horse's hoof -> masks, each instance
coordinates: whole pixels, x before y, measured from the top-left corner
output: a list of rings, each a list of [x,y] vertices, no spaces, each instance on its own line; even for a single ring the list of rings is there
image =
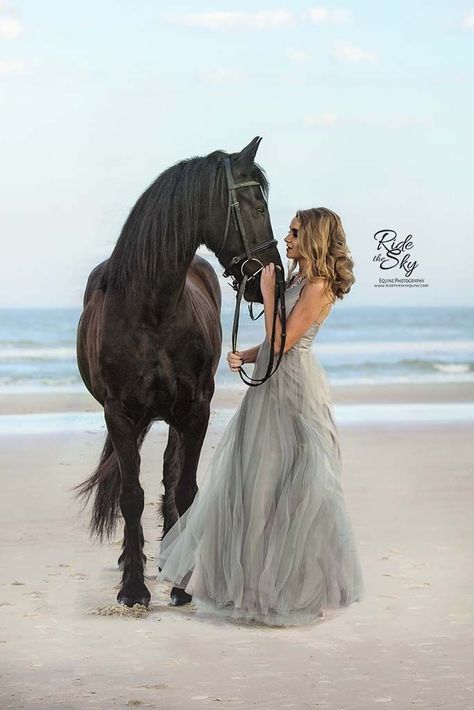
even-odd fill
[[[170,606],[178,606],[186,604],[192,602],[192,595],[188,594],[185,590],[177,587],[173,587],[170,594]]]
[[[128,595],[122,592],[122,591],[118,593],[117,598],[117,602],[128,607],[132,607],[136,604],[138,604],[148,608],[151,599],[151,595],[145,587],[145,592],[135,595]]]

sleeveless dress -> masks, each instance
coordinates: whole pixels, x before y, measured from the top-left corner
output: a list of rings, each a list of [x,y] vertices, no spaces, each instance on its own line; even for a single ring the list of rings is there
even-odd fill
[[[326,372],[311,348],[321,324],[317,318],[303,336],[283,356],[277,371],[262,385],[248,387],[239,407],[225,428],[193,502],[162,539],[157,559],[157,582],[167,580],[192,595],[197,614],[258,622],[271,626],[291,626],[311,623],[326,616],[326,609],[338,609],[364,597],[364,582],[350,517],[346,507],[342,478],[342,463],[338,430],[333,417],[331,396]],[[253,372],[246,370],[254,378],[263,377],[268,363],[269,343],[266,338],[259,350]],[[288,318],[305,284],[304,280],[285,292]]]

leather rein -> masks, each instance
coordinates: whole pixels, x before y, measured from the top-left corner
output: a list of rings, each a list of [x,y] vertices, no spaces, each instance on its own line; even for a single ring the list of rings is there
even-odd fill
[[[243,187],[259,185],[263,195],[262,185],[257,181],[251,180],[235,183],[232,173],[229,156],[223,156],[229,198],[225,231],[222,245],[226,242],[230,223],[231,214],[234,226],[244,245],[244,253],[233,257],[223,273],[226,278],[231,276],[233,280],[231,287],[237,291],[235,309],[232,330],[232,353],[237,351],[237,339],[241,302],[247,283],[256,276],[264,267],[261,261],[253,255],[277,243],[276,238],[250,248],[242,217],[236,190]],[[252,378],[244,371],[242,366],[239,367],[239,374],[244,383],[250,386],[258,386],[263,383],[277,371],[283,355],[286,338],[286,317],[284,276],[280,266],[275,265],[275,292],[270,349],[268,366],[263,378]],[[275,368],[272,372],[275,350],[275,343],[276,323],[279,301],[281,305],[281,335],[280,350]],[[246,274],[244,270],[245,265],[253,260],[261,265],[253,274]],[[229,273],[230,269],[241,262],[243,262],[240,266],[242,277],[240,284],[234,276]],[[256,318],[253,317],[252,304],[249,304],[249,313],[252,320],[257,320],[264,312],[264,308]]]

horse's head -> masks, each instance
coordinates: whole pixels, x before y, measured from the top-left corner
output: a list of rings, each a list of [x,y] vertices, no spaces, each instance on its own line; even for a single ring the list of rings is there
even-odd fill
[[[260,287],[260,273],[263,267],[273,261],[283,272],[283,267],[273,234],[267,201],[268,185],[264,172],[254,161],[261,138],[257,136],[244,148],[238,153],[228,154],[222,152],[221,163],[218,169],[222,170],[223,180],[218,182],[223,186],[221,219],[216,219],[217,215],[212,215],[211,239],[208,245],[214,252],[225,270],[224,275],[233,277],[233,286],[237,290],[245,274],[249,278],[244,293],[244,300],[263,303]]]

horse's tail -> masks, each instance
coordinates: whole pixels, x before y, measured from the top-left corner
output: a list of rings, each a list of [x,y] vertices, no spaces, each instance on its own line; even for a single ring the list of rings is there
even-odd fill
[[[76,499],[82,499],[85,507],[95,489],[95,494],[90,523],[90,532],[101,540],[112,537],[115,531],[120,508],[121,476],[117,456],[110,436],[107,432],[105,443],[96,469],[90,477],[73,488]],[[137,440],[139,450],[153,422],[151,422],[140,431]]]
[[[119,505],[121,486],[121,476],[117,457],[109,433],[106,439],[97,467],[90,477],[73,488],[76,499],[82,499],[85,507],[89,501],[95,489],[95,495],[91,514],[90,527],[90,532],[101,540],[112,537],[115,531],[117,519],[119,512]]]

